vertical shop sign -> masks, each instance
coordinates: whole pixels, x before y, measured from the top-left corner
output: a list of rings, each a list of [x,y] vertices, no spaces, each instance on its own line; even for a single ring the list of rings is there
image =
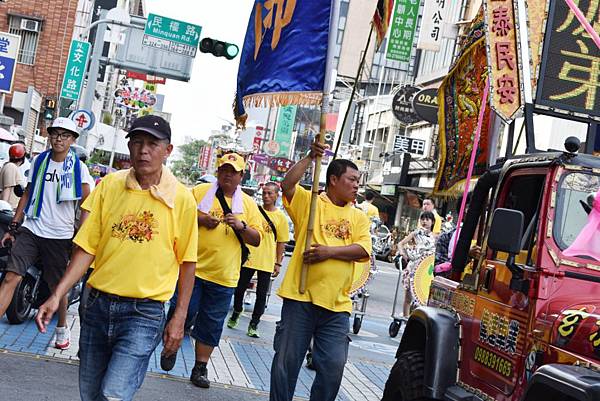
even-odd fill
[[[387,54],[387,59],[405,62],[409,62],[411,56],[416,28],[419,12],[420,0],[397,0],[395,4],[394,11],[388,43]]]

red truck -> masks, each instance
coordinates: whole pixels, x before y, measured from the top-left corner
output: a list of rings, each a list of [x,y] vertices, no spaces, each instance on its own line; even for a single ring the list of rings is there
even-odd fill
[[[433,281],[427,306],[416,309],[407,322],[385,390],[382,401],[436,400],[509,401],[525,400],[574,401],[600,401],[600,261],[585,252],[569,257],[564,252],[576,239],[588,222],[594,194],[600,190],[600,158],[574,152],[574,138],[565,144],[573,151],[531,154],[509,160],[487,172],[478,180],[452,262],[454,277],[464,277],[455,281],[437,277]],[[462,274],[469,260],[468,253],[479,221],[483,226],[483,252],[478,260],[472,261],[472,274]]]

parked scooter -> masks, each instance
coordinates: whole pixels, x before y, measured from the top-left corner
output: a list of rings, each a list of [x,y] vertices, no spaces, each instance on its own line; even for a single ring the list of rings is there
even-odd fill
[[[373,252],[376,258],[380,260],[384,260],[391,263],[393,255],[391,254],[392,250],[392,236],[390,231],[387,226],[384,225],[377,221],[374,221],[372,224],[371,230],[373,241]]]
[[[51,294],[50,290],[47,284],[43,279],[43,272],[38,262],[28,268],[26,274],[15,289],[11,302],[6,311],[6,315],[10,324],[20,324],[26,321],[30,316],[32,309],[38,309],[48,298]],[[0,200],[0,238],[8,231],[14,215],[10,205],[6,202]],[[69,306],[80,300],[82,289],[82,282],[80,280],[68,293]],[[10,251],[10,246],[0,248],[0,269],[2,270],[0,280],[4,280],[4,271],[7,264]]]

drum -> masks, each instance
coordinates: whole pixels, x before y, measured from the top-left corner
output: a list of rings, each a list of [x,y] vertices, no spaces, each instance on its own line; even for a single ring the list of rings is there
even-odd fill
[[[354,295],[357,292],[365,286],[369,279],[370,274],[371,270],[371,261],[367,262],[355,262],[353,272],[353,279],[352,284],[350,290],[350,296]]]
[[[410,287],[413,299],[414,302],[426,306],[429,295],[430,287],[434,277],[434,264],[435,260],[433,252],[428,254],[425,254],[410,262],[413,266],[408,267],[410,268],[416,265],[414,272],[414,276],[412,280],[410,280]]]

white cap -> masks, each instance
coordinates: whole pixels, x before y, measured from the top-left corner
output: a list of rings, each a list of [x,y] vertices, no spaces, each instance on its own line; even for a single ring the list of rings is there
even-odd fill
[[[57,117],[53,122],[51,126],[47,129],[48,133],[52,133],[53,130],[57,128],[61,128],[63,129],[72,132],[76,137],[80,136],[76,125],[75,122],[68,118],[64,117]]]

